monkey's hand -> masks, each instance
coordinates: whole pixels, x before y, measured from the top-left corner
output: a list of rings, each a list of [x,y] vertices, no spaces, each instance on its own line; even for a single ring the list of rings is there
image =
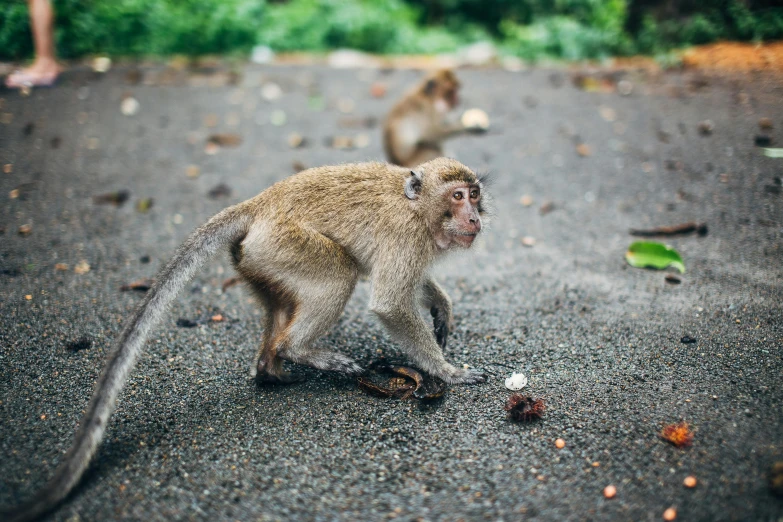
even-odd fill
[[[451,319],[447,310],[437,306],[432,306],[430,312],[433,318],[434,332],[437,342],[442,349],[446,349],[449,332],[449,326]]]

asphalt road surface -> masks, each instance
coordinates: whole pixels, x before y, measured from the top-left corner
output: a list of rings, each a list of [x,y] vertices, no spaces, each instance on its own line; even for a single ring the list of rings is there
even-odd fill
[[[768,488],[769,468],[783,457],[783,193],[783,160],[763,157],[756,135],[783,146],[783,81],[770,75],[716,76],[693,72],[625,73],[631,95],[618,94],[614,77],[575,82],[566,70],[459,70],[464,86],[462,108],[483,107],[492,119],[491,133],[452,140],[450,154],[477,170],[492,173],[493,222],[471,253],[455,255],[434,270],[454,301],[456,326],[445,354],[450,361],[488,372],[487,384],[453,387],[436,403],[376,398],[361,391],[351,379],[293,366],[307,381],[287,387],[256,387],[248,373],[262,330],[262,315],[242,286],[221,287],[233,274],[227,255],[215,259],[194,279],[153,334],[122,395],[97,458],[73,495],[47,519],[62,521],[145,520],[661,520],[665,509],[675,507],[679,520],[782,520],[783,500]],[[155,274],[189,232],[225,206],[248,198],[302,167],[383,158],[378,121],[420,73],[415,71],[335,70],[319,66],[218,68],[178,71],[151,64],[138,70],[123,65],[102,76],[86,69],[71,71],[55,88],[35,90],[30,96],[0,90],[0,270],[0,507],[19,503],[44,484],[69,444],[108,351],[142,294],[119,287]],[[339,322],[321,342],[369,364],[405,358],[366,309],[370,286],[363,280]],[[683,255],[687,270],[678,285],[665,282],[665,272],[626,266],[629,229],[693,222],[707,222],[709,233],[663,239]],[[514,423],[502,408],[510,395],[503,382],[514,370],[527,374],[526,395],[546,400],[546,413],[538,422]],[[692,446],[680,449],[660,438],[663,426],[684,421],[693,431]],[[94,203],[93,196],[127,190],[130,197],[121,205]],[[222,138],[223,147],[206,144],[212,134],[237,134]],[[387,87],[385,97],[370,96],[375,81]],[[602,492],[611,483],[618,493],[608,500]],[[179,318],[198,323],[194,328],[176,326]],[[690,474],[698,480],[694,489],[682,485]],[[770,118],[772,129],[760,129],[759,119]]]

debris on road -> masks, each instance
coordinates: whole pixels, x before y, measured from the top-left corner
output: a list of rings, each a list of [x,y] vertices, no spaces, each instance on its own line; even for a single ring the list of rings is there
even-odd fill
[[[219,147],[234,147],[239,146],[242,142],[242,137],[237,134],[229,133],[217,133],[219,134],[214,134],[208,137],[207,141],[207,145],[211,145]]]
[[[228,197],[232,194],[232,190],[229,186],[224,183],[220,183],[208,191],[208,197],[212,199],[218,199]]]
[[[667,283],[677,285],[681,283],[681,279],[675,275],[673,274],[667,274],[664,279]]]
[[[778,461],[773,464],[769,473],[769,488],[772,493],[779,496],[783,497],[783,461]]]
[[[681,343],[688,344],[696,343],[697,341],[697,339],[690,336],[685,336],[681,338]]]
[[[709,232],[706,223],[689,222],[672,226],[663,226],[650,229],[630,229],[629,233],[634,236],[642,237],[665,236],[671,236],[689,234],[695,232],[700,236],[705,236]]]
[[[527,377],[522,373],[513,372],[511,376],[505,379],[505,384],[506,388],[513,391],[517,391],[523,388],[527,385],[528,381]]]
[[[386,386],[381,386],[366,377],[359,377],[357,381],[360,388],[368,393],[379,397],[407,399],[412,396],[423,401],[433,400],[442,397],[446,390],[446,385],[444,381],[424,374],[410,367],[391,365],[378,365],[375,369],[382,373],[392,373],[397,375],[389,380]]]
[[[555,440],[555,445],[557,449],[562,449],[565,447],[566,443],[564,439],[560,438],[559,438]]]
[[[29,235],[32,231],[32,226],[29,224],[24,224],[19,226],[18,233],[20,235],[25,236]]]
[[[198,323],[189,319],[185,318],[179,318],[176,322],[176,326],[181,327],[188,328],[192,328],[198,326]]]
[[[694,488],[697,484],[697,480],[694,476],[690,475],[684,479],[683,483],[685,487],[690,488]]]
[[[664,427],[660,434],[661,438],[674,445],[679,448],[687,447],[691,445],[693,440],[693,433],[690,429],[689,425],[685,422],[683,422],[676,424],[668,425]]]
[[[539,209],[539,213],[542,217],[543,216],[551,212],[555,209],[555,205],[552,201],[548,201],[544,203],[543,203]]]
[[[614,498],[616,495],[617,491],[615,486],[613,485],[609,485],[604,488],[603,493],[604,497],[608,499]]]
[[[671,507],[667,509],[666,509],[663,514],[662,516],[665,521],[670,522],[676,519],[677,515],[677,512],[675,508]]]
[[[638,268],[647,268],[664,269],[673,266],[681,273],[685,273],[685,268],[683,260],[677,251],[670,247],[661,243],[653,242],[634,242],[628,248],[625,255],[625,258],[629,265]]]
[[[766,135],[756,135],[754,138],[754,144],[758,147],[762,147],[766,148],[771,146],[773,141],[771,137]]]
[[[697,125],[697,129],[702,136],[709,136],[713,134],[714,128],[714,123],[710,120],[704,120]]]
[[[229,288],[236,285],[241,281],[238,277],[232,277],[224,280],[221,287],[222,292],[224,292]]]
[[[510,417],[515,421],[522,422],[527,422],[542,418],[545,411],[545,403],[543,399],[537,399],[535,400],[531,397],[526,397],[521,394],[513,394],[508,400],[504,408],[508,412]]]
[[[146,198],[143,198],[137,201],[136,210],[141,213],[145,213],[149,211],[152,207],[154,203],[154,199],[150,197]]]
[[[118,191],[96,195],[93,196],[93,203],[98,205],[111,204],[120,207],[130,198],[130,190],[120,190]]]
[[[125,284],[120,286],[120,291],[134,291],[145,292],[149,290],[154,283],[154,279],[150,278],[143,278],[127,284]]]
[[[81,260],[74,268],[74,272],[81,275],[81,274],[85,274],[90,271],[91,268],[89,264],[86,260]]]
[[[140,106],[139,102],[134,97],[130,96],[123,97],[120,107],[121,113],[126,116],[132,116],[138,113]]]
[[[84,337],[66,344],[65,348],[70,351],[77,352],[82,350],[89,349],[92,345],[92,340],[88,338]]]

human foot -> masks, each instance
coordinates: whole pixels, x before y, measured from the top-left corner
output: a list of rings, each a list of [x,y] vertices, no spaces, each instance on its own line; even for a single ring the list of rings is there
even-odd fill
[[[16,71],[6,77],[5,84],[7,88],[20,88],[43,87],[50,86],[54,84],[59,74],[60,69],[56,62],[38,60],[29,67],[21,70]]]

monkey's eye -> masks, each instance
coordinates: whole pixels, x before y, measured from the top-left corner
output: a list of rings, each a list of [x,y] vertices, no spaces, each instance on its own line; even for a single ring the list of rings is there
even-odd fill
[[[455,192],[453,195],[454,199],[458,200],[462,200],[463,198],[463,194],[460,192]]]
[[[473,199],[475,199],[479,197],[479,191],[475,189],[470,191],[470,197]]]

